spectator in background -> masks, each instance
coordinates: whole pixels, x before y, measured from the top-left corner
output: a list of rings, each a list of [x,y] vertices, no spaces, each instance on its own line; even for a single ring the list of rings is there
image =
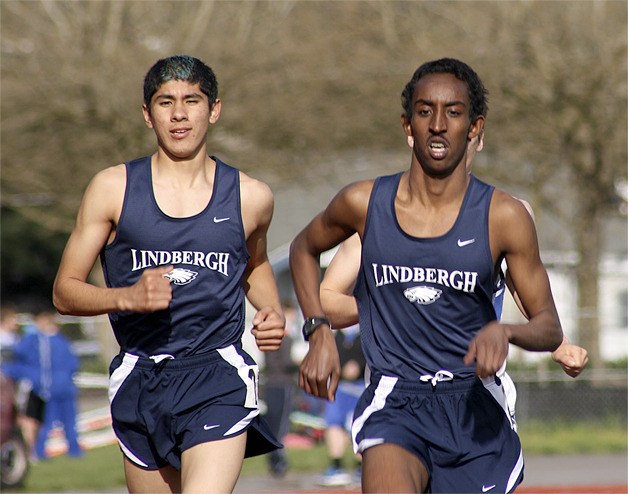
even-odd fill
[[[63,426],[71,456],[78,456],[82,454],[78,441],[76,429],[76,388],[73,382],[73,375],[78,369],[78,359],[74,352],[68,339],[60,333],[60,328],[56,321],[57,313],[48,308],[36,311],[32,327],[14,347],[14,359],[7,367],[9,375],[15,379],[29,384],[30,389],[20,409],[20,423],[24,437],[36,458],[46,458],[45,442],[54,422],[59,421]]]
[[[291,300],[284,300],[282,304],[286,321],[286,332],[279,350],[265,353],[264,383],[262,387],[262,398],[267,406],[265,416],[268,424],[275,437],[281,441],[289,431],[290,421],[290,414],[292,410],[298,365],[292,358],[292,347],[295,336],[298,332],[297,313]],[[283,477],[289,468],[285,448],[272,451],[267,456],[269,472],[275,477]]]
[[[348,485],[355,481],[359,483],[361,474],[358,458],[356,456],[356,464],[350,470],[343,467],[343,458],[350,443],[349,433],[355,407],[365,387],[364,375],[366,366],[366,362],[362,351],[358,324],[335,332],[335,337],[340,357],[341,373],[340,380],[334,401],[325,402],[324,418],[327,425],[325,432],[325,441],[330,461],[329,468],[318,478],[318,484],[326,487]]]
[[[46,458],[45,443],[50,432],[54,425],[58,423],[62,425],[68,445],[68,455],[74,457],[79,457],[83,454],[78,442],[76,423],[77,412],[76,407],[77,389],[73,379],[74,375],[79,370],[79,360],[73,349],[69,340],[60,332],[60,328],[56,322],[56,314],[52,312],[46,312],[38,323],[39,337],[42,346],[49,351],[49,355],[43,357],[49,359],[50,389],[47,400],[43,424],[39,432],[35,448],[38,458]]]

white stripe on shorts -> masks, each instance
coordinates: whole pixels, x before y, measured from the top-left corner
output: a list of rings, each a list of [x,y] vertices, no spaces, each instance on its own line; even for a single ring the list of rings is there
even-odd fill
[[[517,425],[514,419],[514,415],[510,412],[510,405],[507,394],[507,385],[511,385],[514,390],[514,384],[508,375],[504,372],[501,385],[497,385],[494,375],[486,378],[480,378],[484,386],[490,393],[504,411],[509,421],[511,427],[516,433],[517,429]],[[512,403],[513,408],[514,410],[514,403]]]
[[[256,365],[247,365],[242,356],[237,351],[234,345],[233,345],[216,350],[222,357],[227,362],[231,365],[236,368],[239,376],[245,384],[247,389],[244,407],[257,409],[259,414],[258,392],[259,367]]]
[[[508,494],[512,490],[516,481],[521,473],[523,469],[524,464],[524,460],[522,451],[520,449],[520,453],[518,459],[508,480],[506,491]]]
[[[362,452],[368,447],[382,442],[380,441],[373,442],[373,438],[362,441],[359,446],[356,442],[357,433],[359,433],[367,419],[375,412],[384,408],[387,396],[391,393],[398,379],[397,377],[382,376],[378,384],[374,394],[373,401],[366,407],[361,415],[354,420],[352,427],[352,440],[354,453]]]
[[[127,353],[125,353],[121,364],[118,368],[114,370],[110,378],[109,388],[108,393],[110,404],[112,403],[118,391],[135,366],[135,365],[139,358],[138,356]],[[148,467],[148,465],[131,452],[127,446],[118,438],[119,445],[125,456],[135,463],[143,467]]]
[[[121,364],[118,368],[114,370],[110,378],[108,394],[110,403],[111,404],[122,384],[135,367],[135,365],[139,358],[138,356],[127,353],[125,353]]]
[[[259,408],[251,411],[247,416],[234,425],[227,431],[224,434],[225,437],[236,433],[242,430],[247,427],[254,418],[260,414]]]

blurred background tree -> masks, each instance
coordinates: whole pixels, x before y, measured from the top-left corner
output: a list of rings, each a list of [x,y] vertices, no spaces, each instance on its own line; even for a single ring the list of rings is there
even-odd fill
[[[388,161],[370,165],[378,174],[406,167],[408,158],[399,121],[401,90],[419,64],[447,55],[467,61],[481,76],[491,92],[485,151],[477,157],[476,174],[532,201],[539,223],[556,226],[541,232],[541,246],[575,251],[581,319],[579,341],[590,350],[593,362],[598,354],[597,277],[603,246],[602,219],[621,218],[619,210],[626,207],[627,160],[627,2],[620,1],[546,2],[240,1],[2,1],[0,5],[1,38],[2,200],[2,286],[4,298],[17,269],[40,272],[39,288],[48,294],[52,280],[36,262],[26,266],[15,261],[23,252],[29,229],[3,229],[20,217],[51,232],[68,235],[85,186],[98,169],[153,152],[154,136],[144,125],[141,114],[143,75],[157,58],[185,52],[203,59],[217,71],[224,108],[220,123],[209,134],[211,152],[270,183],[275,190],[291,187],[296,182],[330,181],[339,186],[346,182],[345,169],[337,166],[340,157],[367,162],[385,155]],[[41,249],[53,252],[49,265],[60,256],[56,242],[42,242]]]

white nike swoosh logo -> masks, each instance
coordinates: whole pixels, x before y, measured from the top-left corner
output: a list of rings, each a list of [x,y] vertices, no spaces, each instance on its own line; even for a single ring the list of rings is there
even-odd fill
[[[229,217],[224,218],[220,218],[214,217],[213,220],[216,223],[218,223],[226,221],[230,219]]]
[[[204,425],[204,430],[211,430],[211,429],[219,427],[219,425]]]
[[[457,243],[459,247],[463,247],[467,245],[471,244],[475,242],[475,238],[472,239],[463,241],[460,239],[458,239]]]
[[[494,483],[493,485],[487,486],[482,485],[482,493],[487,492],[493,489],[496,485]]]

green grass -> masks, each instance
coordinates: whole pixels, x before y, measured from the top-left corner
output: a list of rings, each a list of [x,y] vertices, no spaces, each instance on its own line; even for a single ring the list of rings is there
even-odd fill
[[[527,456],[552,455],[600,454],[625,452],[628,448],[628,430],[626,424],[619,419],[609,419],[605,422],[599,423],[579,422],[567,423],[563,422],[559,423],[549,422],[542,423],[535,421],[528,422],[519,428],[519,432],[524,452]]]
[[[125,486],[121,455],[117,446],[109,446],[87,452],[83,458],[56,457],[33,465],[21,491],[5,491],[8,492],[50,493],[57,492],[100,492],[123,491]],[[628,449],[627,428],[620,420],[609,420],[608,423],[593,424],[589,423],[541,423],[529,422],[520,427],[520,435],[525,453],[528,457],[538,455],[565,455],[614,453],[623,452]],[[310,449],[288,449],[288,456],[291,470],[297,472],[315,472],[324,470],[327,466],[327,458],[324,445],[319,444]],[[267,472],[266,457],[256,457],[245,460],[242,476],[265,475]]]
[[[328,465],[328,461],[326,451],[324,444],[320,443],[309,449],[288,449],[287,453],[291,471],[302,472],[320,472],[326,469]],[[265,475],[268,471],[265,455],[247,459],[244,463],[241,475]],[[350,449],[345,456],[348,460],[352,454]]]
[[[65,456],[56,457],[33,464],[21,490],[8,492],[31,492],[35,493],[72,491],[77,492],[108,492],[113,488],[125,486],[123,467],[121,453],[117,446],[109,446],[87,451],[82,458],[72,458]]]

